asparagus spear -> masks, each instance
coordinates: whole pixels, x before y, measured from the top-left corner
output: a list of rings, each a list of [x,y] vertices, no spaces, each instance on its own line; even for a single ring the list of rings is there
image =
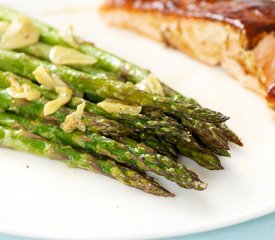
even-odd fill
[[[193,106],[197,107],[201,107],[199,103],[195,100],[191,98],[188,98],[186,97],[164,84],[162,84],[163,89],[166,96],[168,96],[177,101],[183,101],[186,103],[192,104]],[[216,124],[217,129],[218,128],[222,131],[224,136],[230,141],[236,144],[236,145],[243,146],[243,144],[239,137],[224,123],[220,124]],[[216,151],[223,156],[228,156],[231,155],[227,152],[222,150],[222,148],[220,152],[217,148]]]
[[[18,52],[22,52],[37,58],[50,62],[50,51],[53,46],[40,42],[37,43],[27,47],[22,48],[17,50]],[[74,65],[73,65],[69,67],[71,67],[75,69],[92,75],[101,73],[102,75],[111,80],[114,80],[125,81],[125,80],[121,78],[116,74],[112,72],[104,71],[104,70],[97,67],[86,65],[88,66]]]
[[[176,159],[177,157],[177,153],[174,146],[169,142],[164,139],[160,140],[158,139],[153,135],[147,132],[149,131],[144,131],[139,133],[138,132],[137,140],[140,142],[142,142],[148,146],[153,149],[158,153],[165,155],[173,159]]]
[[[183,125],[185,126],[195,135],[207,146],[229,150],[228,141],[228,139],[224,136],[222,131],[216,127],[216,126],[209,123],[190,118],[186,116],[185,118],[181,118]]]
[[[115,72],[122,76],[126,77],[127,80],[137,83],[149,76],[151,72],[128,62],[120,58],[102,50],[97,48],[93,45],[84,47],[86,53],[91,53],[91,51],[87,51],[87,49],[93,49],[96,57],[100,56],[98,65],[96,69],[100,68],[104,68]],[[51,47],[51,45],[40,43],[18,50],[33,56],[49,61],[49,54]],[[162,83],[165,95],[172,98],[173,100],[184,103],[193,105],[195,107],[201,107],[194,99],[186,97],[176,91],[172,89],[168,86],[166,84]],[[229,139],[231,141],[238,145],[242,146],[243,145],[241,141],[236,134],[232,131],[225,125],[219,127],[223,132]],[[76,69],[88,73],[93,74],[96,72],[94,67],[90,66],[83,66],[85,67],[77,66],[72,66]],[[123,67],[114,68],[110,68],[113,62],[114,61],[119,61]],[[109,77],[109,79],[122,80],[117,75],[105,72]],[[114,60],[110,62],[111,64],[104,64],[105,60],[110,58]],[[126,74],[124,69],[133,69]],[[62,42],[56,41],[58,42],[62,44]],[[102,57],[103,54],[105,57]]]
[[[56,113],[49,117],[44,117],[43,112],[44,107],[45,103],[45,100],[41,99],[35,102],[29,102],[25,100],[21,99],[14,99],[9,95],[8,95],[4,89],[0,93],[0,108],[14,112],[20,115],[26,117],[37,118],[42,118],[46,120],[48,119],[53,120],[59,123],[63,122],[69,112],[69,110],[63,107],[64,108],[59,109]],[[185,146],[186,151],[180,151],[183,155],[191,158],[198,163],[203,166],[209,169],[222,169],[219,167],[215,167],[220,165],[219,160],[216,156],[205,150],[196,143],[195,148],[190,148],[190,144],[188,145],[181,142],[181,145]],[[93,132],[99,132],[97,126],[92,122],[89,123],[93,126],[88,129]],[[121,136],[114,131],[113,137]],[[106,128],[105,135],[110,135]],[[0,78],[1,80],[1,73]]]
[[[177,122],[176,125],[172,119],[166,118],[154,120],[142,114],[136,115],[113,113],[109,113],[95,104],[86,100],[86,106],[85,111],[92,114],[102,116],[110,119],[115,120],[131,127],[139,131],[146,129],[153,129],[154,134],[162,136],[166,136],[169,132],[178,136],[184,136],[184,133],[181,133],[180,131],[182,127]],[[20,84],[27,84],[31,87],[39,91],[43,97],[47,98],[48,100],[52,100],[57,98],[57,94],[53,91],[43,88],[27,79],[20,77],[19,76],[9,72],[4,72],[0,71],[0,89],[4,89],[10,86],[9,78],[13,78]],[[69,107],[76,108],[83,101],[79,98],[73,97],[71,101],[68,104]],[[174,130],[177,133],[173,133]]]
[[[128,138],[121,138],[120,136],[119,141],[124,143],[129,148],[132,153],[136,154],[144,160],[157,157],[157,159],[159,159],[160,164],[163,164],[167,166],[167,171],[166,173],[170,174],[170,180],[175,182],[180,186],[188,189],[193,188],[197,190],[204,190],[207,186],[207,184],[201,182],[196,174],[191,171],[187,168],[186,169],[183,165],[179,164],[165,156],[156,153],[151,149],[146,146],[146,145],[138,143],[132,139]],[[178,179],[180,175],[182,179],[182,183],[180,183],[177,179]],[[175,173],[177,177],[175,179]]]
[[[34,133],[46,138],[47,139],[54,142],[60,142],[66,145],[70,145],[77,148],[81,148],[86,150],[95,152],[98,154],[106,156],[111,158],[118,162],[134,166],[141,170],[147,171],[151,171],[166,178],[171,181],[176,182],[179,186],[190,189],[203,190],[206,188],[206,184],[201,182],[195,173],[165,156],[157,154],[150,148],[150,155],[148,150],[144,151],[143,147],[137,144],[135,145],[127,143],[127,147],[124,145],[95,133],[86,133],[84,134],[80,132],[66,133],[57,126],[48,124],[37,119],[35,120],[31,120],[27,118],[23,118],[9,113],[2,113],[0,116],[0,124],[10,127],[19,126],[23,127]],[[128,139],[130,141],[134,141],[129,139]]]
[[[211,122],[221,123],[229,119],[220,113],[214,112],[208,109],[194,108],[187,104],[179,103],[174,101],[170,98],[163,97],[158,95],[147,93],[136,88],[133,84],[116,81],[108,79],[100,73],[92,75],[81,72],[65,66],[57,66],[26,55],[22,53],[18,53],[6,50],[0,50],[0,69],[12,72],[35,81],[35,79],[32,73],[38,66],[42,64],[46,67],[53,73],[57,74],[62,80],[77,90],[87,93],[98,98],[117,98],[132,104],[137,104],[142,106],[155,107],[161,109],[165,112],[174,112],[178,115],[181,116],[185,114],[191,117]]]
[[[219,170],[223,169],[223,168],[219,159],[219,158],[208,149],[201,145],[197,144],[197,147],[195,151],[182,142],[176,141],[175,144],[176,144],[176,148],[179,152],[181,154],[190,158],[200,165],[210,170]],[[169,119],[172,121],[171,117],[166,116],[164,113],[148,108],[144,108],[143,111],[144,113],[154,119],[162,119],[164,118]],[[209,134],[210,139],[210,143],[212,139],[211,133],[206,127],[206,131],[203,127],[198,129],[197,133],[194,134],[202,137],[199,138],[207,138],[207,134]],[[226,150],[220,149],[219,153],[225,155]],[[189,134],[192,140],[193,139],[194,139],[191,133],[187,130],[184,131]],[[206,146],[211,146],[211,149],[218,149],[211,145],[207,142]],[[191,130],[195,130],[194,129],[199,126],[194,125]],[[188,126],[193,126],[189,123],[191,122],[186,121]],[[169,136],[166,138],[169,139]],[[205,124],[207,123],[202,123]]]
[[[44,105],[45,103],[43,99],[36,102],[29,102],[25,100],[19,99],[13,99],[7,94],[5,90],[1,90],[0,93],[0,108],[2,109],[11,111],[25,117],[37,118],[42,118],[46,120],[54,120],[57,122],[62,123],[67,115],[66,111],[63,111],[64,107],[50,117],[44,117],[43,112]],[[209,153],[209,152],[198,149],[194,149],[185,146],[186,149],[190,149],[188,155],[186,155],[187,151],[181,151],[182,154],[189,157],[198,162],[202,162],[205,161],[204,164],[209,169],[214,169],[211,163],[219,160],[214,155]],[[97,126],[93,124],[92,132],[99,132],[94,130]],[[116,132],[112,135],[116,137],[121,136],[121,135],[116,134]],[[107,130],[106,134],[110,134]],[[215,169],[220,169],[219,167]],[[189,153],[192,152],[192,155]],[[211,161],[208,160],[211,159]]]
[[[186,117],[181,119],[182,123],[187,129],[184,130],[186,134],[190,134],[188,135],[193,139],[192,134],[199,138],[205,145],[206,146],[212,148],[210,149],[220,148],[226,150],[228,149],[228,140],[221,130],[213,124],[202,121],[198,121],[187,116]],[[167,116],[162,112],[151,108],[143,108],[143,113],[153,119],[164,119],[172,121],[170,122],[174,122],[176,121],[172,118]],[[191,140],[193,142],[196,140]]]
[[[236,144],[236,145],[243,146],[243,144],[241,140],[237,135],[237,134],[232,131],[226,124],[222,123],[223,124],[218,124],[217,127],[221,130],[222,130],[224,135],[226,136],[228,140]]]
[[[182,130],[180,124],[173,124],[178,127],[178,129],[169,128],[168,126],[164,127],[159,126],[160,128],[151,129],[147,131],[149,133],[142,132],[138,134],[141,140],[146,143],[151,147],[156,150],[165,155],[171,156],[171,154],[175,157],[176,153],[172,146],[167,142],[166,142],[165,146],[161,147],[162,145],[154,136],[150,135],[152,133],[160,136],[164,136],[169,139],[173,142],[184,146],[190,150],[188,152],[193,152],[191,156],[190,153],[186,156],[187,150],[180,152],[185,156],[191,157],[194,160],[199,162],[204,161],[205,166],[210,165],[206,168],[213,169],[212,162],[217,162],[216,165],[219,165],[219,162],[215,156],[209,152],[202,149],[196,142],[193,138]],[[20,100],[13,100],[7,95],[3,92],[0,92],[0,94],[5,101],[2,101],[3,104],[9,102],[9,107],[4,109],[11,109],[16,112],[24,116],[39,117],[43,117],[42,111],[44,107],[44,102],[45,101],[41,100],[35,103],[31,103],[24,101],[24,107]],[[11,73],[7,72],[0,72],[0,79],[3,86],[5,88],[9,86],[8,78],[12,77],[16,80],[21,84],[26,83],[38,90],[42,95],[52,99],[56,98],[56,94],[53,92],[40,87],[37,85],[26,79],[21,78]],[[66,114],[66,108],[62,108],[62,109],[52,116],[52,118],[60,123],[65,120]],[[92,106],[88,101],[86,109],[87,111],[91,108],[97,108],[97,106]],[[173,125],[171,118],[165,117],[170,126]],[[72,105],[76,106],[79,104],[76,99]],[[150,121],[153,123],[156,121]],[[116,134],[112,134],[113,137]],[[94,111],[97,113],[99,111]],[[95,128],[95,126],[91,125]],[[211,161],[207,161],[211,159]]]
[[[98,48],[93,44],[84,41],[79,39],[79,45],[78,50],[91,55],[95,56],[98,60],[96,67],[105,69],[109,71],[118,73],[123,76],[134,82],[138,82],[150,75],[150,71],[139,67],[103,50]],[[36,20],[33,20],[33,23],[37,26],[40,31],[40,40],[45,43],[52,45],[59,45],[69,47],[73,47],[64,40],[59,36],[59,31],[51,27],[46,24]],[[228,118],[219,113],[212,111],[208,109],[200,109],[193,109],[193,116],[201,119],[203,118],[209,121],[220,122],[225,122]],[[0,5],[0,19],[10,21],[14,18],[20,14],[13,10],[2,5]],[[181,106],[176,106],[177,104],[171,100],[170,104],[173,104],[174,112],[175,111],[183,112],[182,108],[189,107],[182,104],[178,104]],[[167,110],[168,111],[173,110],[162,103],[163,99],[159,98],[159,106]],[[93,91],[89,94],[93,95]],[[118,95],[114,97],[120,98]],[[125,100],[124,98],[121,100]]]
[[[177,144],[176,146],[178,151],[184,156],[186,156],[193,160],[198,164],[203,167],[209,170],[222,170],[224,169],[222,165],[221,164],[220,159],[208,149],[202,148],[202,150],[200,152],[199,150],[195,151],[191,151],[190,148],[188,148],[185,146],[181,144]]]
[[[54,120],[60,124],[64,122],[68,114],[72,113],[71,109],[64,107],[61,108],[56,112],[50,116],[44,116],[43,110],[45,105],[48,102],[42,98],[35,102],[30,102],[23,99],[14,99],[4,90],[0,90],[0,97],[1,101],[0,104],[0,108],[18,113],[19,114],[27,117],[31,117],[35,118],[38,117],[46,119]],[[115,121],[104,118],[100,116],[88,114],[84,114],[82,119],[85,123],[87,127],[87,130],[92,132],[99,133],[106,136],[122,136],[120,135],[127,136],[133,134],[131,130],[125,126]]]
[[[4,50],[0,50],[0,67],[5,70],[10,70],[29,78],[35,80],[32,73],[42,62],[36,59],[27,56],[23,54],[20,54],[9,51]],[[183,118],[184,122],[188,128],[196,131],[200,137],[214,147],[218,147],[227,149],[228,147],[225,139],[221,137],[221,135],[218,139],[219,134],[216,134],[217,130],[211,126],[210,130],[208,129],[207,124],[195,119],[192,120],[193,124]],[[79,79],[74,77],[78,75],[81,76],[85,73],[78,72],[74,72],[74,70],[65,67],[57,66],[45,63],[49,67],[54,70],[55,69],[61,69],[61,73],[65,72],[64,79],[68,79],[70,78],[75,79],[74,83],[79,83],[80,87],[82,83],[86,83],[83,81],[89,79],[91,75],[86,75],[85,74],[86,78],[79,78],[84,80],[82,81],[78,81]],[[116,95],[116,89],[108,89],[108,86],[98,86],[98,91],[102,91],[104,92],[107,88],[109,93]],[[140,99],[143,103],[144,99],[142,97],[143,94],[148,95],[145,92],[139,91],[138,96],[140,92]],[[129,96],[131,92],[129,88],[129,92],[125,90],[123,94]],[[123,84],[115,81],[111,81],[114,85],[119,84]],[[92,81],[85,81],[89,86]],[[171,131],[171,133],[178,134],[178,131]],[[198,128],[194,127],[194,123],[200,127]],[[124,84],[127,89],[129,85]],[[159,96],[155,96],[158,98],[163,98]],[[210,139],[209,134],[212,134]],[[68,72],[69,76],[66,76]],[[84,88],[79,90],[85,90]],[[132,99],[133,95],[130,96]]]
[[[80,49],[85,53],[90,54],[97,57],[99,61],[98,62],[97,67],[103,68],[120,74],[124,76],[129,80],[136,83],[139,82],[151,74],[149,70],[144,69],[126,61],[116,56],[98,48],[93,45],[94,44],[86,43],[80,45]],[[43,23],[34,20],[34,22],[40,30],[41,34],[41,40],[47,43],[54,45],[58,45],[69,46],[58,34],[57,30]],[[196,101],[187,98],[177,92],[173,90],[163,83],[162,83],[165,94],[170,97],[177,101],[183,101],[190,104],[198,105]],[[4,6],[0,6],[0,18],[4,20],[11,21],[15,17],[20,14]],[[227,126],[221,128],[230,141],[242,146],[242,143],[236,134],[230,130]]]
[[[213,142],[208,143],[211,148],[215,148],[217,149],[222,147],[226,149],[228,148],[227,143],[227,139],[223,136],[221,132],[210,124],[209,123],[205,124],[201,123],[195,120],[194,119],[193,124],[195,121],[196,125],[204,126],[207,131],[197,131],[196,127],[192,126],[191,130],[195,130],[198,132],[196,133],[204,142],[206,139],[204,133],[212,134],[210,139]],[[41,37],[42,41],[52,44],[59,44],[65,46],[69,46],[58,36],[58,32],[55,29],[51,28],[46,25],[42,23],[36,22],[37,26],[41,29]],[[34,46],[24,50],[27,52],[45,59],[48,59],[48,52],[51,47],[41,43]],[[186,101],[190,100],[182,96],[166,86],[165,89],[166,93],[169,92],[169,96],[178,96],[174,100],[181,101],[185,100],[192,108],[196,108],[198,105],[193,101]],[[3,13],[4,19],[9,20],[18,13],[13,12],[8,9],[4,9]],[[198,114],[202,117],[208,118],[208,115],[212,113],[206,109],[202,109],[200,106],[196,110]],[[83,45],[85,49],[90,47],[96,49],[95,46],[87,43],[80,44],[80,51]],[[134,81],[137,82],[147,77],[150,72],[145,70],[144,73],[147,73],[143,77]],[[121,61],[127,64],[123,66],[125,66],[130,63],[123,60]],[[108,53],[102,51],[103,55],[108,55]],[[190,128],[190,123],[186,125]],[[99,53],[102,50],[98,49]],[[117,57],[113,55],[114,59]],[[122,75],[126,72],[124,70]],[[101,59],[98,64],[100,65]],[[143,71],[144,69],[139,68]],[[130,64],[131,66],[135,66]]]
[[[51,48],[53,46],[43,43],[39,42],[39,43],[23,48],[22,48],[17,51],[22,52],[23,52],[27,54],[38,58],[43,60],[50,61],[49,57]],[[194,99],[186,97],[162,83],[163,91],[164,89],[165,96],[171,97],[172,99],[176,101],[181,102],[181,101],[192,105],[196,107],[201,107]],[[240,140],[235,133],[230,130],[226,125],[222,125],[224,126],[220,126],[220,129],[224,131],[224,133],[231,141],[236,143],[238,145],[242,145],[241,141]],[[92,66],[80,66],[76,65],[74,66],[70,66],[72,67],[83,72],[91,74],[97,74],[99,70],[96,68]],[[109,79],[118,80],[122,81],[122,78],[120,78],[115,74],[101,70],[103,75],[106,74],[106,75]],[[131,80],[135,83],[136,83],[143,79],[140,78],[139,81],[137,78],[134,82],[133,79],[129,79]],[[150,73],[149,70],[148,73]]]
[[[53,143],[30,132],[22,129],[17,130],[2,126],[0,126],[0,142],[2,146],[8,147],[17,150],[25,151],[53,159],[64,161],[71,167],[84,169],[111,177],[129,186],[137,188],[145,192],[159,196],[172,197],[175,195],[167,191],[152,179],[136,171],[121,165],[109,159],[103,160],[95,158],[91,155],[78,152],[69,146]]]

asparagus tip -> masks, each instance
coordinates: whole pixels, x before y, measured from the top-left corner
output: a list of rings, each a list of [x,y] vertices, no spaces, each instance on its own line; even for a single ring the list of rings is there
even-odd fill
[[[203,182],[196,181],[194,184],[195,189],[199,191],[201,191],[205,190],[208,186],[208,184]]]

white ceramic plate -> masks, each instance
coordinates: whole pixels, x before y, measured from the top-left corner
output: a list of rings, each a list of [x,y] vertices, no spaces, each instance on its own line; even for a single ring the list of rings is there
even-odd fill
[[[235,81],[229,77],[219,68],[212,68],[194,61],[175,50],[167,49],[163,46],[133,33],[108,27],[97,17],[96,6],[101,1],[46,1],[4,1],[0,1],[56,25],[73,24],[77,33],[93,41],[100,46],[150,69],[171,86],[188,96],[194,97],[202,104],[231,116],[229,124],[243,139],[245,148],[232,147],[232,159],[221,159],[226,170],[218,172],[211,172],[200,168],[187,160],[183,160],[190,166],[210,185],[204,193],[181,189],[174,184],[159,178],[162,184],[177,195],[174,199],[155,197],[125,186],[111,179],[81,170],[70,169],[62,163],[37,157],[23,153],[0,148],[0,232],[30,236],[57,239],[122,239],[155,238],[182,235],[223,227],[257,217],[275,210],[275,158],[275,123],[271,118],[262,99],[254,94],[244,89]],[[63,5],[73,6],[61,11],[48,11]]]

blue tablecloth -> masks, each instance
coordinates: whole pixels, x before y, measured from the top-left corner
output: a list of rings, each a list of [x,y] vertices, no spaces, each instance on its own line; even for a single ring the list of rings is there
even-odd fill
[[[244,223],[230,227],[213,231],[182,237],[173,238],[169,240],[275,240],[275,213]],[[35,239],[27,238],[23,237],[0,234],[0,240],[33,240]]]

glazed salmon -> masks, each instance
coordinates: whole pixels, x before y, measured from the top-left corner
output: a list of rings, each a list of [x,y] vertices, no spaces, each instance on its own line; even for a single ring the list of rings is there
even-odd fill
[[[245,86],[260,94],[266,98],[269,106],[275,110],[275,16],[275,2],[262,0],[107,0],[101,8],[100,11],[104,19],[109,23],[113,25],[134,30],[158,41],[161,41],[170,46],[178,49],[188,54],[193,58],[211,65],[222,65],[230,74],[241,82]]]

